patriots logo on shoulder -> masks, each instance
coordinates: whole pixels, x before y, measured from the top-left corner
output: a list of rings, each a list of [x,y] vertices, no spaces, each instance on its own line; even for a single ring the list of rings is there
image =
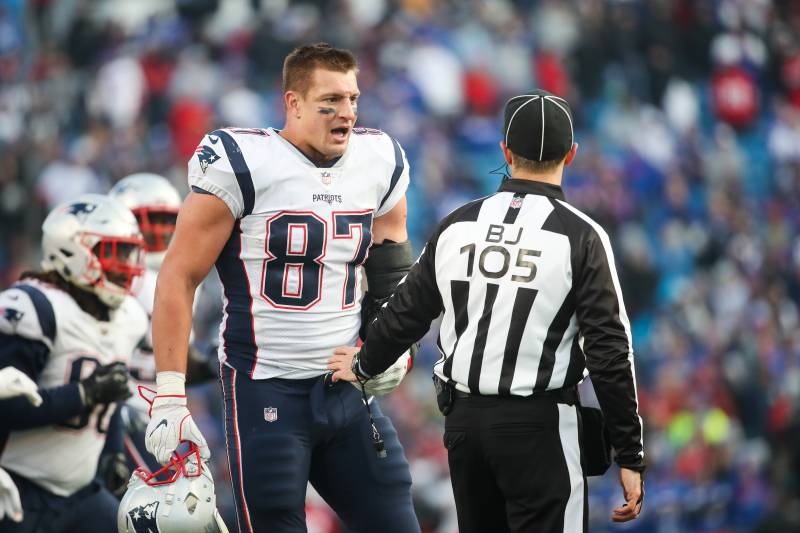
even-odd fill
[[[156,519],[159,502],[156,501],[146,505],[137,507],[128,512],[128,517],[135,533],[159,533],[159,528]]]
[[[7,322],[13,326],[15,326],[23,319],[24,313],[15,309],[11,308],[0,308],[0,313]]]
[[[205,174],[209,165],[215,162],[221,158],[211,147],[204,145],[200,145],[196,148],[195,153],[198,157],[199,163],[204,174]]]

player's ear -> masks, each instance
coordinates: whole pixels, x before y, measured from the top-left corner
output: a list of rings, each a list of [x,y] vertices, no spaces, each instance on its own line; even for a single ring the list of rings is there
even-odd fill
[[[291,115],[296,118],[300,118],[300,103],[298,94],[294,91],[289,90],[284,95],[284,102],[287,114],[287,115]]]

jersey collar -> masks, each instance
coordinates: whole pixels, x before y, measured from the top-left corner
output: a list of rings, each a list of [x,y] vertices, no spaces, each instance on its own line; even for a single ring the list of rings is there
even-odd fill
[[[343,155],[329,162],[323,164],[319,164],[310,159],[306,154],[289,141],[279,134],[280,130],[273,128],[269,128],[279,140],[289,151],[294,153],[303,163],[318,168],[337,168],[343,166],[343,165],[351,151],[352,141],[352,133],[345,151]]]
[[[499,187],[498,192],[512,192],[516,193],[540,195],[562,200],[566,200],[561,186],[538,181],[519,179],[509,179],[503,181]]]

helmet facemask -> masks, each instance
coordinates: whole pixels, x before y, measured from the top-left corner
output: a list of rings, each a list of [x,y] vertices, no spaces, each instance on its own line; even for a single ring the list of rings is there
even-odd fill
[[[155,253],[162,253],[166,251],[175,231],[178,212],[178,208],[162,207],[139,207],[132,210],[136,218],[145,243],[145,249],[148,255]]]
[[[91,289],[109,307],[115,308],[120,305],[126,296],[134,293],[134,282],[144,273],[144,241],[137,237],[112,237],[87,233],[83,233],[80,239],[82,244],[91,250],[91,261],[96,262],[96,268],[91,268],[87,270],[101,273],[91,284]]]
[[[138,476],[146,484],[152,487],[174,483],[181,476],[191,479],[196,478],[202,475],[203,464],[199,450],[196,445],[191,445],[189,451],[184,454],[174,452],[170,462],[157,471],[151,473],[144,468],[140,467],[134,471],[134,475]]]

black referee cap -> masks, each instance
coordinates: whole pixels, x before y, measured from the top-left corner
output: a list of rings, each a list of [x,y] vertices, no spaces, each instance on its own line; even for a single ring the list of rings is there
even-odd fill
[[[504,140],[507,147],[515,154],[532,161],[550,161],[563,159],[571,148],[574,141],[571,110],[566,100],[541,89],[537,89],[524,94],[512,97],[506,104],[504,112]]]

